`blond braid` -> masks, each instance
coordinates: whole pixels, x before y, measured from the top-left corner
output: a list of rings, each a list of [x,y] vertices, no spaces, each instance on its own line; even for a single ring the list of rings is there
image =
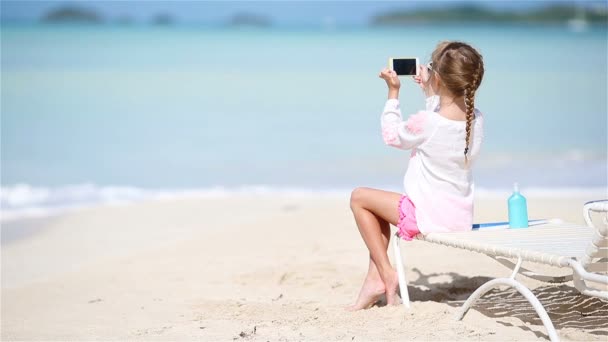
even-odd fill
[[[445,88],[447,92],[456,98],[464,97],[466,117],[466,144],[464,150],[465,164],[468,164],[469,147],[472,133],[472,123],[474,119],[475,99],[475,94],[481,83],[484,73],[483,58],[479,52],[469,45],[463,42],[455,41],[445,41],[438,44],[431,57],[433,65],[433,75],[437,75],[441,81],[441,86]]]
[[[470,85],[465,91],[465,95],[464,100],[466,108],[466,137],[465,143],[466,141],[464,152],[465,160],[468,164],[468,156],[469,146],[471,127],[471,123],[473,118],[474,102],[474,92]]]
[[[465,163],[468,163],[468,155],[470,139],[471,131],[471,125],[473,118],[474,105],[474,101],[475,93],[480,83],[480,75],[482,66],[479,64],[476,69],[476,70],[472,76],[472,82],[465,88],[464,93],[464,99],[466,110],[466,136],[464,153],[465,157]]]

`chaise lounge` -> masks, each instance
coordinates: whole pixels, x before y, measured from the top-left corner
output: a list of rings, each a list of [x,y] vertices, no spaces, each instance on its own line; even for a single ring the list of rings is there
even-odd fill
[[[592,221],[591,212],[608,212],[608,200],[587,202],[583,208],[583,215],[587,226],[562,222],[561,220],[539,220],[530,222],[530,227],[523,229],[508,229],[508,225],[474,226],[472,231],[459,233],[431,233],[426,235],[418,234],[416,239],[432,243],[481,253],[490,256],[504,265],[513,269],[511,277],[493,279],[482,285],[466,300],[455,319],[461,320],[478,299],[494,288],[502,285],[512,287],[522,294],[534,308],[546,328],[551,341],[559,341],[558,335],[545,309],[533,292],[514,278],[519,274],[538,280],[551,283],[560,283],[572,280],[575,288],[582,294],[608,300],[608,226],[608,216],[603,217],[604,225],[595,226]],[[410,304],[399,241],[400,237],[396,234],[393,245],[399,280],[399,284],[404,306],[409,309]],[[544,264],[569,269],[572,273],[566,276],[555,277],[538,274],[522,267],[524,261]],[[516,262],[509,261],[514,258]]]

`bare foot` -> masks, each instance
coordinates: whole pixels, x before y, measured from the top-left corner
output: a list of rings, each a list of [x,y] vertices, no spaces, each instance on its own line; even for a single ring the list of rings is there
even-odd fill
[[[386,288],[386,295],[387,305],[397,305],[401,304],[401,299],[398,293],[399,289],[399,284],[397,272],[393,272],[391,277],[387,280],[385,284]]]
[[[384,284],[381,279],[376,280],[372,280],[366,279],[361,289],[358,297],[355,304],[349,306],[345,308],[348,311],[355,311],[368,308],[375,304],[385,293],[385,288]]]

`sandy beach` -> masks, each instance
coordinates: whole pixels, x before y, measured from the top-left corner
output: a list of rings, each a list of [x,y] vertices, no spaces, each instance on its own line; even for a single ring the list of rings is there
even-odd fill
[[[412,308],[379,303],[366,310],[346,311],[356,300],[368,269],[369,254],[350,210],[349,194],[357,185],[436,196],[429,207],[427,196],[413,196],[423,230],[441,216],[438,226],[455,225],[469,209],[469,186],[475,186],[475,223],[508,221],[507,200],[518,183],[527,199],[529,219],[558,219],[583,225],[582,205],[589,201],[608,198],[608,1],[466,1],[6,1],[0,0],[1,59],[0,112],[0,341],[547,341],[547,332],[532,306],[515,290],[490,291],[460,322],[455,317],[469,296],[491,279],[509,277],[513,270],[485,255],[419,241],[401,242]],[[563,341],[608,341],[608,301],[580,295],[572,283],[548,284],[517,276],[541,300]],[[566,276],[572,271],[525,262],[523,267],[549,275]],[[580,231],[573,231],[548,247],[565,253]],[[397,76],[387,69],[394,59],[409,58],[412,66]]]
[[[346,312],[343,308],[355,299],[367,268],[367,253],[350,213],[347,196],[298,196],[268,195],[153,201],[129,205],[90,208],[52,218],[3,223],[3,235],[27,226],[27,233],[2,242],[2,340],[203,340],[208,341],[255,340],[265,341],[322,340],[374,341],[383,340],[484,340],[497,341],[546,340],[546,332],[530,306],[514,291],[492,292],[460,322],[452,318],[465,298],[478,286],[492,277],[509,275],[509,270],[491,259],[475,253],[440,247],[417,241],[401,245],[409,261],[407,269],[412,307],[408,313],[401,307],[376,306],[360,312]],[[579,295],[570,285],[549,285],[521,278],[543,301],[562,339],[576,341],[605,340],[608,335],[608,303]],[[529,198],[530,217],[557,217],[582,224],[581,205],[592,198]],[[476,202],[476,221],[496,221],[506,218],[506,206],[503,199],[485,198]],[[538,266],[554,275],[564,271]]]

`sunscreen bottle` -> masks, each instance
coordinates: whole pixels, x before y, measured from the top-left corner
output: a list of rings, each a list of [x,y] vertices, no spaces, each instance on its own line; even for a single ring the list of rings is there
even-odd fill
[[[528,222],[527,203],[525,197],[520,194],[519,190],[518,183],[514,183],[514,190],[513,194],[509,197],[508,202],[508,208],[509,224],[510,228],[528,228]]]

